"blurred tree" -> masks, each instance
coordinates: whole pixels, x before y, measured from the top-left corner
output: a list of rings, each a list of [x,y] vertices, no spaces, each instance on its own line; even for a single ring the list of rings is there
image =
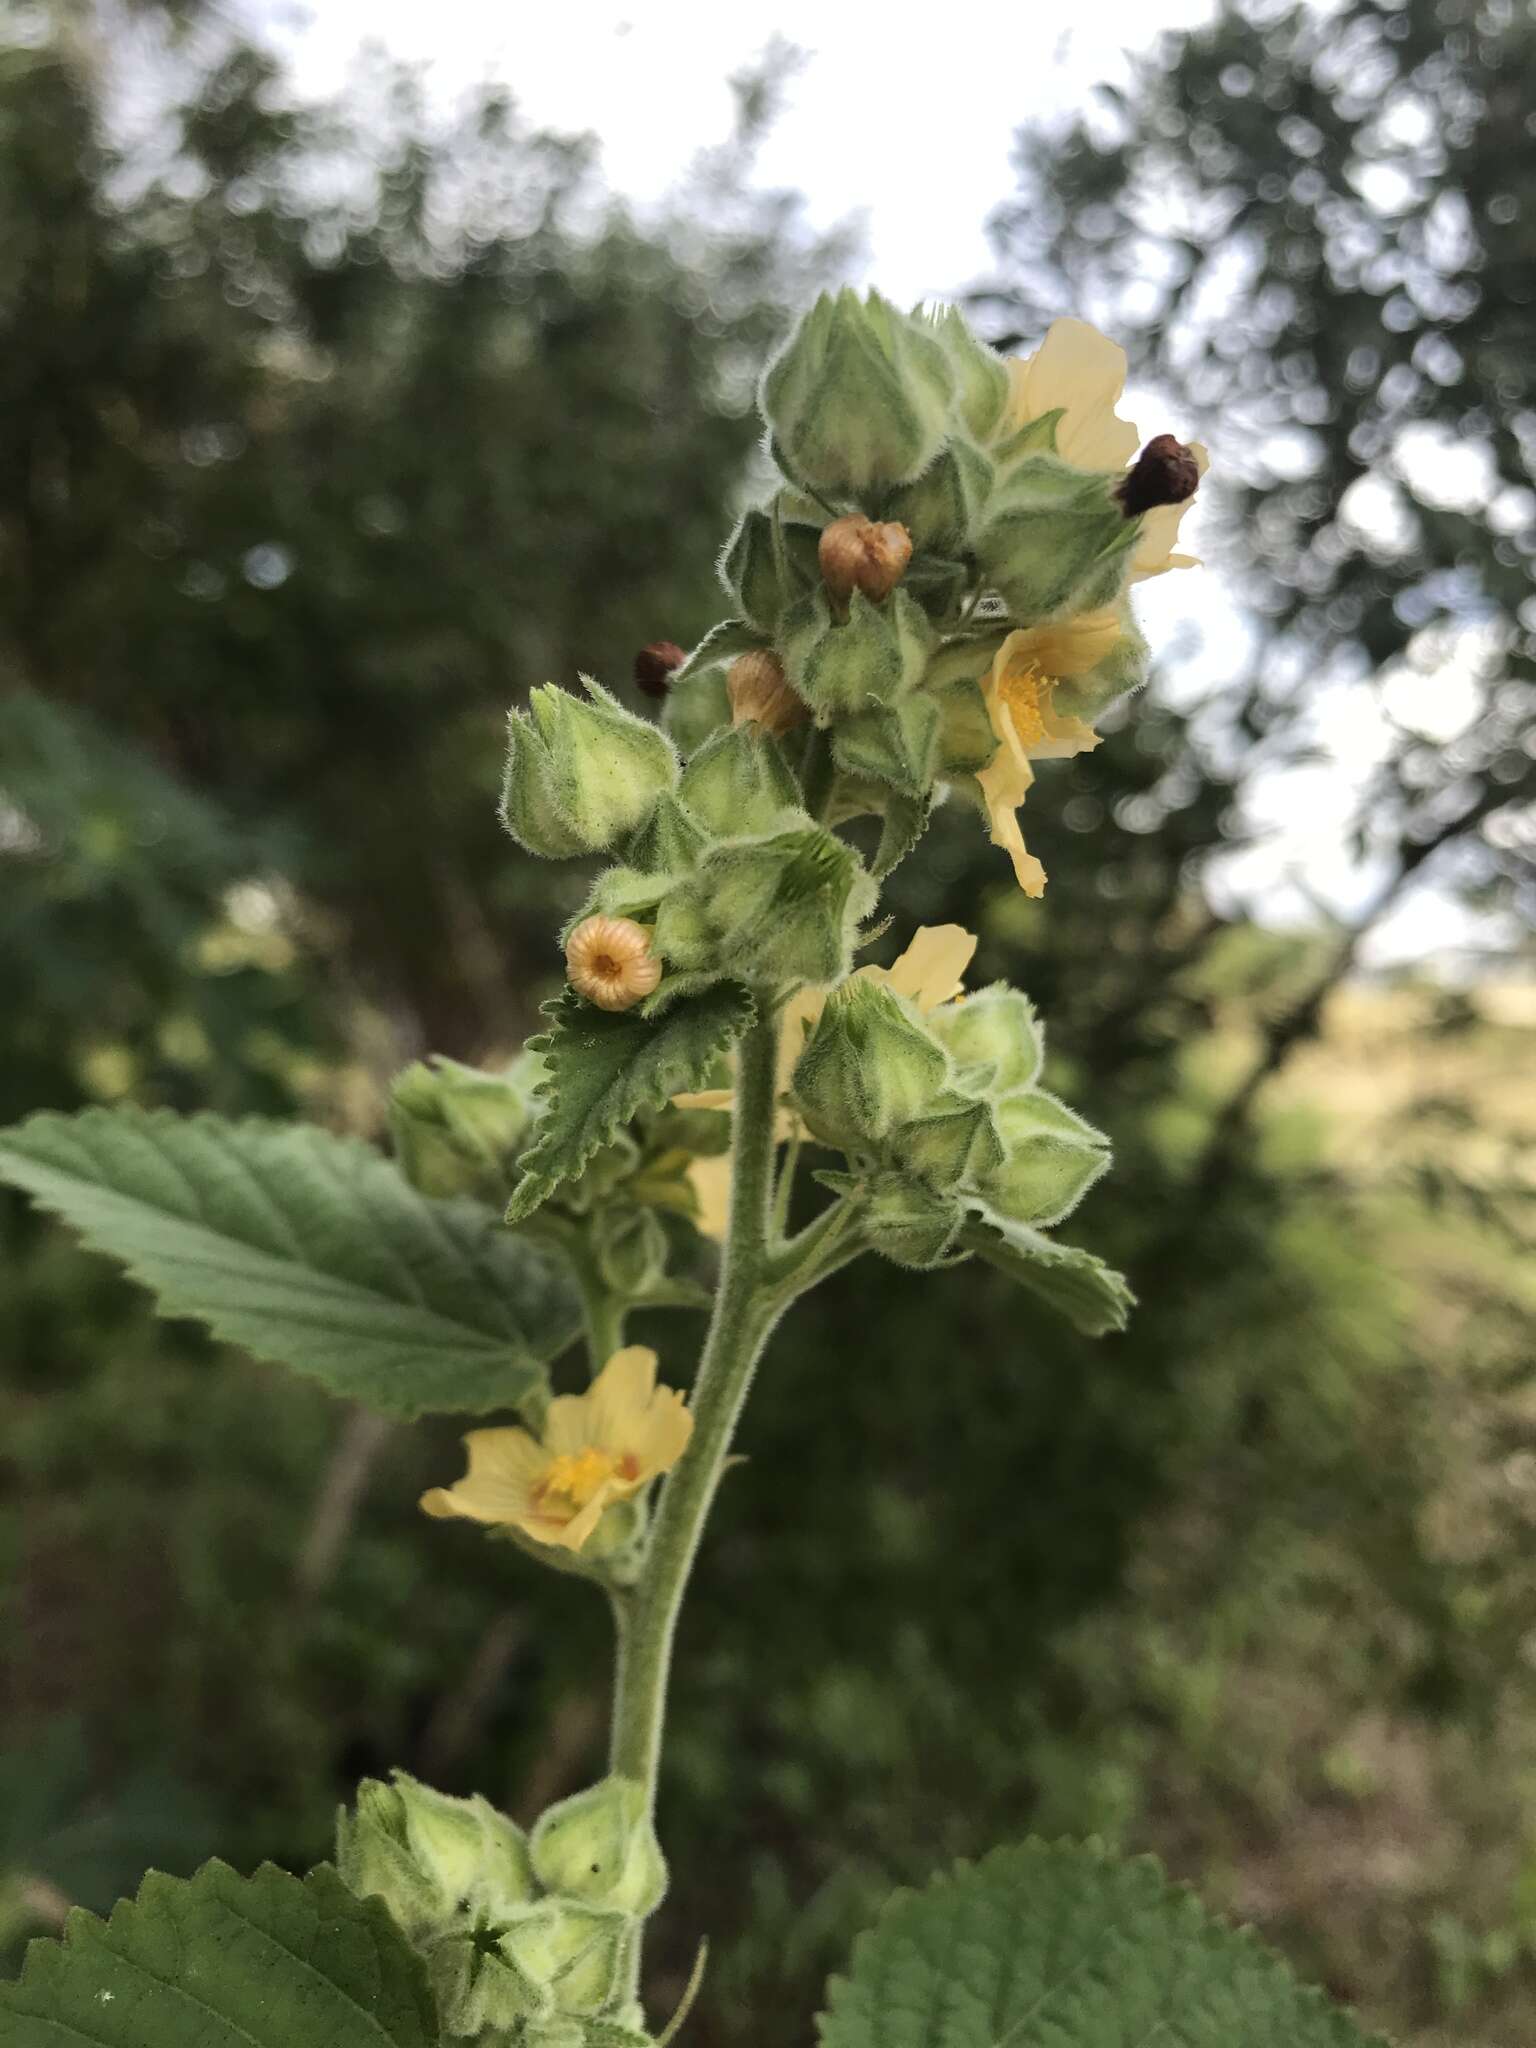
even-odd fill
[[[1220,446],[1216,555],[1257,627],[1248,672],[1198,711],[1176,775],[1186,804],[1229,783],[1240,817],[1254,788],[1321,752],[1359,784],[1350,848],[1363,867],[1362,907],[1347,914],[1314,975],[1266,1018],[1254,1057],[1219,1109],[1194,1176],[1209,1204],[1225,1185],[1259,1091],[1318,1024],[1325,998],[1353,968],[1368,937],[1428,872],[1472,907],[1532,912],[1536,675],[1536,445],[1531,412],[1536,151],[1522,78],[1536,61],[1536,23],[1514,0],[1350,0],[1336,11],[1226,5],[1208,29],[1161,39],[1124,90],[1104,89],[1096,112],[1020,139],[1020,194],[995,217],[1001,283],[982,298],[1000,328],[1027,335],[1064,310],[1096,318],[1126,342],[1134,363]],[[1361,723],[1339,717],[1349,691],[1367,692],[1384,728],[1379,760],[1351,762]]]

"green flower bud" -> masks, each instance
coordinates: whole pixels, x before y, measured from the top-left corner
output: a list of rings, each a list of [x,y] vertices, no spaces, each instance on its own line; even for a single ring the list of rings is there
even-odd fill
[[[555,859],[605,849],[641,825],[678,776],[678,760],[665,734],[628,711],[590,678],[582,677],[590,702],[549,684],[532,691],[527,715],[514,710],[509,719],[509,747],[501,814],[508,831],[531,852]]]
[[[785,608],[813,586],[818,579],[818,528],[801,522],[782,522],[776,546],[771,512],[761,509],[750,509],[743,515],[719,559],[718,570],[723,585],[735,601],[743,617],[766,634],[772,632]]]
[[[644,1787],[636,1780],[612,1774],[593,1786],[550,1807],[535,1824],[529,1845],[533,1872],[547,1891],[568,1899],[642,1918],[654,1911],[666,1893],[667,1869],[652,1826]]]
[[[664,1229],[653,1210],[624,1204],[611,1205],[599,1213],[595,1223],[595,1248],[601,1277],[613,1293],[630,1301],[644,1295],[663,1278],[669,1249]]]
[[[764,374],[760,401],[778,461],[795,483],[852,499],[918,476],[938,452],[948,433],[956,378],[947,350],[935,334],[873,293],[863,302],[851,288],[819,299]]]
[[[966,431],[978,441],[987,441],[1000,423],[1010,396],[1010,375],[1006,361],[976,336],[961,312],[951,305],[920,309],[914,317],[919,325],[936,336],[949,358],[955,380],[955,404]]]
[[[562,1186],[559,1199],[564,1206],[577,1214],[587,1213],[606,1201],[636,1171],[640,1158],[639,1146],[627,1132],[620,1132],[614,1139],[593,1154],[580,1175]]]
[[[784,618],[781,635],[781,655],[791,684],[811,706],[819,725],[873,702],[889,702],[919,686],[938,638],[919,604],[900,587],[882,604],[873,603],[856,589],[849,598],[846,622],[835,618],[829,593],[821,589],[795,606]]]
[[[876,704],[839,721],[833,729],[833,757],[840,770],[859,779],[870,778],[917,797],[931,788],[935,772],[942,712],[938,702],[924,693],[912,693],[889,704]]]
[[[858,1153],[876,1149],[898,1129],[927,1113],[947,1083],[949,1063],[943,1050],[898,996],[871,980],[856,975],[831,993],[791,1079],[794,1097],[812,1133],[844,1151]]]
[[[432,1944],[425,1953],[433,1997],[445,2040],[500,2041],[523,2037],[518,2031],[525,2022],[551,2014],[554,1995],[541,1981],[503,1952],[502,1942],[483,1930],[453,1934]]]
[[[631,839],[625,850],[630,869],[640,871],[651,881],[663,880],[692,866],[709,837],[701,825],[685,811],[675,794],[664,795],[647,821]],[[622,909],[606,901],[600,907],[610,915],[634,915],[640,892],[631,899],[630,906]],[[645,916],[653,912],[660,890],[645,907]]]
[[[853,929],[872,906],[873,889],[853,849],[822,827],[807,822],[800,827],[759,838],[723,842],[708,849],[694,874],[681,880],[658,907],[654,944],[672,971],[730,975],[753,983],[830,982],[846,971]]]
[[[1029,1090],[1002,1100],[995,1111],[1007,1154],[1001,1166],[980,1179],[982,1193],[1002,1214],[1017,1222],[1044,1227],[1061,1222],[1112,1163],[1107,1138],[1066,1106],[1042,1091]]]
[[[663,726],[686,758],[702,746],[713,731],[732,722],[726,682],[728,658],[723,647],[721,660],[676,675],[663,712]],[[743,650],[734,641],[728,644],[738,653]]]
[[[1016,623],[1028,625],[1062,613],[1092,611],[1116,602],[1123,588],[1140,531],[1140,521],[1126,518],[1111,492],[1115,477],[1083,470],[1043,453],[1024,460],[998,488],[975,551],[989,582],[1002,594]]]
[[[1038,1077],[1044,1057],[1043,1031],[1032,1005],[1022,993],[999,985],[967,996],[965,1002],[948,1005],[930,1014],[929,1025],[947,1047],[967,1088],[997,1096],[1011,1095],[1032,1086]]]
[[[861,1217],[875,1250],[896,1264],[912,1270],[930,1270],[949,1262],[964,1214],[959,1206],[893,1175],[878,1177],[871,1187]]]
[[[996,754],[998,742],[979,683],[973,680],[966,680],[946,691],[940,702],[941,713],[938,746],[938,771],[946,777],[973,775],[986,766]]]
[[[619,1970],[633,1922],[622,1912],[595,1907],[563,1897],[549,1899],[521,1913],[506,1930],[499,1943],[500,1953],[523,1975],[544,1988],[556,2012],[574,2015],[596,2014],[613,1999],[619,1988]]]
[[[390,1091],[389,1121],[397,1159],[410,1185],[432,1198],[471,1194],[491,1201],[504,1200],[512,1182],[511,1163],[531,1120],[532,1065],[524,1060],[506,1074],[492,1074],[473,1069],[439,1054],[413,1064],[400,1073]]]
[[[988,457],[966,440],[953,440],[918,479],[900,488],[882,506],[888,517],[906,526],[917,548],[952,556],[967,549],[986,505],[993,483],[993,466]]]
[[[799,813],[800,791],[776,738],[753,721],[715,733],[686,763],[677,796],[695,821],[719,838],[771,832],[785,823],[787,814]]]
[[[1121,613],[1121,632],[1107,658],[1087,674],[1057,682],[1053,706],[1062,715],[1077,717],[1092,725],[1109,705],[1119,698],[1141,687],[1146,681],[1150,660],[1150,648],[1126,606]]]
[[[338,1814],[336,1864],[345,1883],[360,1896],[378,1893],[409,1937],[415,1941],[483,1916],[500,1917],[536,1895],[526,1846],[519,1830],[478,1795],[460,1799],[437,1792],[397,1770],[390,1785],[367,1779],[358,1786],[355,1812]]]
[[[948,1092],[936,1099],[928,1113],[897,1131],[890,1143],[887,1154],[905,1178],[919,1180],[940,1191],[949,1192],[968,1181],[996,1170],[1004,1162],[1004,1147],[987,1103]]]

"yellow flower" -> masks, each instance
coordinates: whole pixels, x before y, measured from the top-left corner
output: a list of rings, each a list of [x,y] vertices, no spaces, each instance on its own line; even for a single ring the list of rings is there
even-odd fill
[[[542,1543],[576,1551],[583,1546],[610,1505],[630,1498],[680,1459],[690,1440],[694,1420],[679,1392],[656,1385],[657,1354],[642,1345],[616,1351],[584,1395],[555,1397],[549,1404],[542,1442],[520,1426],[476,1430],[465,1436],[469,1471],[451,1488],[434,1488],[421,1497],[421,1509],[436,1518],[461,1517],[487,1524],[509,1526]]]
[[[866,965],[853,977],[874,980],[913,1000],[924,1013],[954,999],[962,991],[962,978],[979,941],[958,925],[919,928],[908,948],[889,969]],[[694,1159],[687,1173],[698,1203],[696,1226],[704,1235],[723,1241],[728,1221],[731,1160],[729,1154]],[[776,1099],[782,1101],[809,1033],[825,1007],[827,991],[805,987],[787,1003],[781,1017],[776,1077]],[[674,1096],[678,1107],[729,1111],[735,1098],[733,1089],[724,1088]],[[782,1142],[794,1136],[799,1119],[781,1106],[775,1140]]]
[[[1062,459],[1084,470],[1112,470],[1127,465],[1142,443],[1135,425],[1119,417],[1116,408],[1123,394],[1127,370],[1126,352],[1085,321],[1067,318],[1053,322],[1037,351],[1009,363],[1011,393],[998,436],[1010,433],[1049,412],[1063,410],[1056,432],[1056,451]],[[1147,511],[1132,561],[1130,581],[1139,581],[1177,567],[1197,566],[1196,559],[1173,551],[1186,503]],[[1208,453],[1201,444],[1189,444],[1202,476],[1208,467]]]
[[[1047,625],[1009,633],[980,686],[998,747],[990,764],[977,776],[989,814],[992,842],[1009,851],[1020,888],[1033,899],[1043,895],[1046,879],[1042,864],[1026,850],[1016,813],[1033,782],[1032,760],[1070,757],[1098,746],[1098,735],[1080,719],[1056,712],[1053,700],[1058,681],[1089,672],[1108,655],[1121,631],[1113,610],[1103,610],[1061,625]]]

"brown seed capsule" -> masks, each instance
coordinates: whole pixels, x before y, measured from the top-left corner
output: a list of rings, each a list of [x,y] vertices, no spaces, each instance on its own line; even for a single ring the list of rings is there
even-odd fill
[[[633,920],[597,914],[583,919],[572,931],[566,945],[566,962],[570,984],[585,998],[604,1010],[621,1011],[634,1006],[658,987],[663,965],[650,951],[650,934]]]
[[[778,657],[764,650],[744,654],[733,663],[726,677],[734,727],[753,721],[774,735],[784,734],[803,722],[809,714],[805,702],[792,690]]]
[[[672,641],[657,641],[646,645],[636,655],[633,668],[633,679],[638,689],[652,698],[664,699],[668,693],[671,675],[686,659],[685,651]]]
[[[904,526],[894,522],[877,524],[857,514],[835,520],[822,531],[818,547],[819,565],[827,589],[837,603],[846,603],[855,587],[874,602],[882,601],[903,578],[913,553],[910,534]]]
[[[1136,517],[1156,507],[1183,503],[1195,494],[1201,476],[1194,452],[1170,434],[1159,435],[1148,443],[1115,492],[1126,518]]]

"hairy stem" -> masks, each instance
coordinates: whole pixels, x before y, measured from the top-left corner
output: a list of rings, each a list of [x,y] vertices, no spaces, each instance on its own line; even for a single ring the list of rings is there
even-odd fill
[[[739,1049],[733,1132],[731,1207],[720,1282],[693,1392],[694,1434],[687,1452],[667,1480],[660,1497],[640,1580],[625,1598],[610,1753],[613,1770],[642,1782],[654,1802],[675,1627],[696,1551],[759,1354],[785,1300],[782,1293],[764,1286],[773,1172],[777,1018],[770,1013],[745,1036]]]

